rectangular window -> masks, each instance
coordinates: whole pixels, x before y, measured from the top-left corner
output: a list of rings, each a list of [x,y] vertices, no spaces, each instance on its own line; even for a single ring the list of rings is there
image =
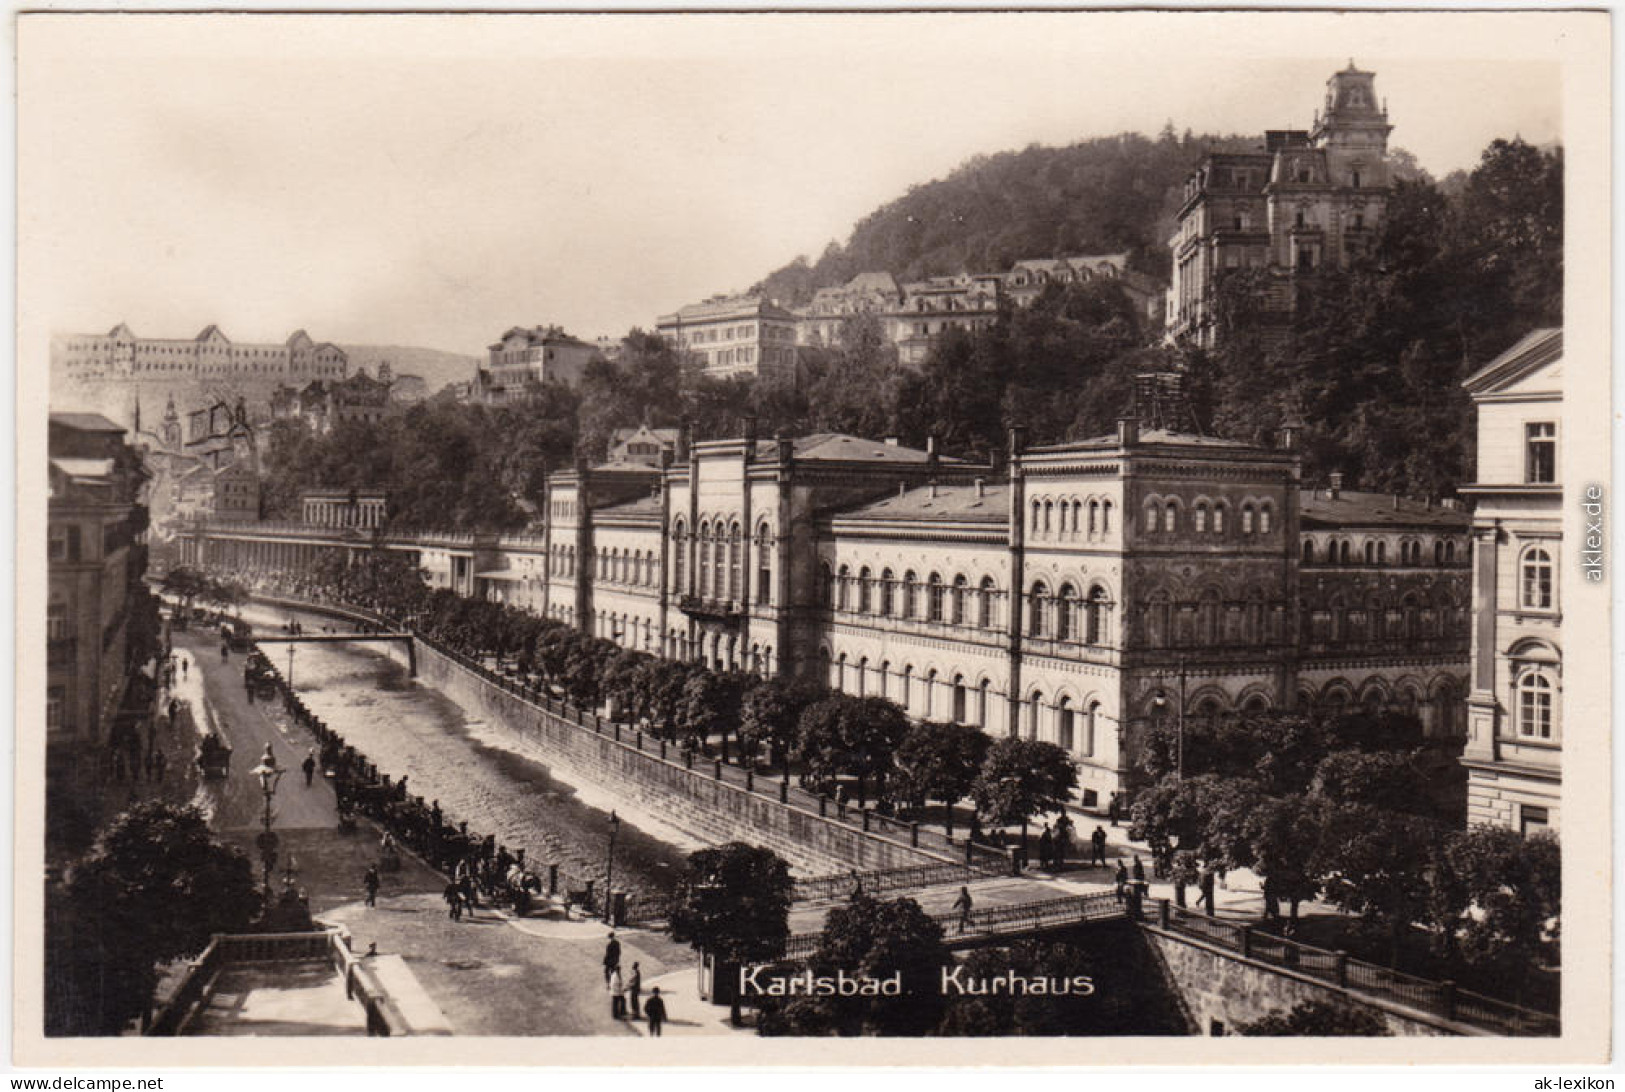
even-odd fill
[[[1531,422],[1526,425],[1526,482],[1533,484],[1547,484],[1556,482],[1555,469],[1556,449],[1555,422]]]
[[[59,686],[53,686],[48,688],[46,713],[48,730],[57,731],[67,727],[66,720],[66,694],[65,687]]]
[[[1520,830],[1523,835],[1528,835],[1549,829],[1549,812],[1547,808],[1528,805],[1522,805],[1520,809]]]

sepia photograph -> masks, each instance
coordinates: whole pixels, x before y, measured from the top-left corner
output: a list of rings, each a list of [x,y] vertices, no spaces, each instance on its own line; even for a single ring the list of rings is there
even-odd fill
[[[16,16],[18,308],[13,1062],[19,1065],[999,1064],[1609,1061],[1612,1047],[1609,12],[22,13]]]

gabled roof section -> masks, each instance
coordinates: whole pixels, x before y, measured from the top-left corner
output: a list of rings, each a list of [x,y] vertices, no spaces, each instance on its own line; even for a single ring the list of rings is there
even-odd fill
[[[924,464],[931,459],[930,453],[919,449],[838,433],[816,433],[792,440],[792,450],[796,459],[806,461],[850,461],[904,464]],[[758,441],[757,456],[766,459],[774,454],[776,441],[771,440]],[[963,460],[939,456],[939,461],[945,464],[959,463]]]
[[[1485,394],[1504,389],[1562,357],[1562,327],[1548,327],[1534,330],[1482,368],[1463,381],[1462,386],[1473,395]]]
[[[108,333],[107,337],[114,340],[134,340],[135,336],[126,323],[121,322]]]
[[[905,520],[925,522],[943,521],[1005,524],[1009,517],[1008,483],[1001,482],[984,484],[923,486],[831,515],[832,520]]]
[[[211,323],[200,332],[194,340],[200,342],[215,340],[229,342],[229,338],[227,338],[217,325]]]
[[[1427,527],[1449,530],[1466,531],[1472,518],[1464,509],[1449,509],[1422,501],[1385,494],[1340,490],[1334,500],[1328,490],[1300,489],[1300,514],[1303,527],[1380,527],[1384,526]]]
[[[67,412],[51,412],[49,416],[49,424],[56,426],[82,432],[122,434],[127,430],[101,414],[93,413]]]

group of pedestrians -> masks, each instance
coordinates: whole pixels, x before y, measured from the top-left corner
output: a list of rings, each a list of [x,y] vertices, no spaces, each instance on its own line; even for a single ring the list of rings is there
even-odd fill
[[[612,1019],[646,1020],[650,1037],[660,1037],[667,1018],[665,1003],[658,986],[653,988],[646,1003],[642,1001],[642,975],[639,961],[633,961],[629,972],[623,973],[621,965],[621,945],[614,932],[609,932],[602,961],[606,988],[610,996]]]

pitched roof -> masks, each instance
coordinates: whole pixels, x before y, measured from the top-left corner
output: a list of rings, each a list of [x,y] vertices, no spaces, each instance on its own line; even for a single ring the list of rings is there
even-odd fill
[[[1465,530],[1471,522],[1470,514],[1460,509],[1448,509],[1436,504],[1385,494],[1341,490],[1334,500],[1327,489],[1300,489],[1300,515],[1303,526],[1337,527],[1342,526],[1423,526]]]
[[[113,472],[114,461],[110,458],[52,457],[49,461],[51,465],[76,482],[105,482]]]
[[[930,460],[930,454],[924,450],[838,433],[816,433],[792,440],[794,458],[806,461],[855,461],[912,464],[923,464]],[[758,440],[757,457],[771,457],[775,450],[775,440]],[[958,463],[963,460],[940,456],[941,463]]]
[[[1462,386],[1472,393],[1479,393],[1512,383],[1562,355],[1562,327],[1549,327],[1535,329],[1489,363],[1462,381]]]
[[[976,522],[1002,525],[1009,520],[1008,483],[986,483],[980,489],[975,484],[922,486],[835,514],[833,518],[840,520],[898,520]]]
[[[74,412],[51,412],[48,417],[51,424],[83,432],[112,433],[123,433],[127,430],[101,414]]]
[[[630,501],[605,506],[595,510],[598,516],[611,518],[620,517],[643,517],[658,518],[661,510],[661,496],[649,494]]]

